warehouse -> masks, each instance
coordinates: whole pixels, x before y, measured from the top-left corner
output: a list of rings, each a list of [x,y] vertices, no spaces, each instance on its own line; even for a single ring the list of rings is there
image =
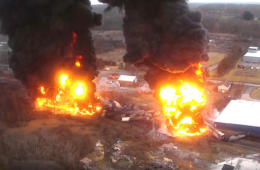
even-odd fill
[[[244,55],[243,60],[245,62],[256,63],[260,63],[260,51],[258,51],[258,47],[249,47],[248,52]]]
[[[260,134],[260,116],[259,112],[260,108],[260,102],[249,101],[241,100],[231,100],[230,102],[220,115],[216,120],[214,124],[216,128],[233,130],[237,131],[246,132],[250,132],[258,134]]]
[[[124,86],[134,86],[137,82],[137,78],[138,77],[134,76],[121,75],[118,80],[119,83],[121,87]]]

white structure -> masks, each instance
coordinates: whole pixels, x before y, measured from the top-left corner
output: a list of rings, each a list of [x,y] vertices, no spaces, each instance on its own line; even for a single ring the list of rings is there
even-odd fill
[[[221,83],[218,87],[218,92],[227,93],[228,92],[230,88],[232,83],[228,82],[229,81],[225,81]]]
[[[248,62],[260,62],[260,51],[258,51],[258,47],[249,47],[248,52],[244,55],[243,60],[243,61]]]
[[[249,132],[260,134],[260,111],[260,102],[247,101],[243,100],[231,100],[227,107],[223,110],[219,117],[215,120],[214,126],[217,128],[229,129],[238,131]]]
[[[137,78],[138,77],[134,76],[121,75],[118,80],[118,81],[120,84],[120,86],[133,86],[136,82],[137,84]]]

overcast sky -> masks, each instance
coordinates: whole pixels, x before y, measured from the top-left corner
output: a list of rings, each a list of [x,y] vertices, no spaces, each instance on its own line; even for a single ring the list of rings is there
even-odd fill
[[[194,2],[205,3],[222,3],[220,2],[229,3],[254,3],[258,2],[259,4],[260,0],[190,0],[190,2]],[[99,0],[91,0],[93,6],[95,4],[101,4],[97,1]]]

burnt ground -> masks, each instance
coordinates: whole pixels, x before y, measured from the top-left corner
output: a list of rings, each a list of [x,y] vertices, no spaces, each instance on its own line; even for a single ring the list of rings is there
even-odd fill
[[[93,162],[89,165],[94,169],[114,170],[129,169],[137,170],[170,169],[193,169],[197,170],[206,169],[221,169],[222,165],[217,164],[231,158],[246,157],[249,155],[260,153],[260,147],[259,140],[246,138],[238,141],[230,142],[219,141],[212,136],[210,130],[204,135],[195,137],[171,137],[158,133],[157,129],[153,131],[151,123],[147,122],[130,122],[126,123],[104,118],[97,114],[93,116],[79,116],[55,115],[46,111],[41,112],[32,110],[30,103],[25,101],[23,88],[20,83],[14,79],[10,74],[2,72],[1,76],[0,119],[0,170],[12,169],[17,170],[26,164],[25,169],[41,169],[34,167],[39,166],[43,167],[47,165],[53,169],[82,169],[80,162],[81,159],[86,157]],[[125,102],[140,103],[140,99],[144,104],[147,100],[150,106],[153,101],[152,95],[140,96],[133,96],[129,93],[123,97]],[[112,97],[106,93],[106,97]],[[226,132],[231,135],[234,132]],[[255,158],[258,162],[260,158]]]

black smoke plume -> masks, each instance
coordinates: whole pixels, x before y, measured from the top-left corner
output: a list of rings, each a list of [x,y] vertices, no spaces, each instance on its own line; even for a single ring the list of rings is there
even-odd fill
[[[149,71],[147,72],[146,79],[152,89],[159,89],[163,84],[167,84],[175,81],[179,78],[186,79],[193,77],[194,78],[194,66],[198,65],[198,63],[208,60],[207,53],[207,46],[209,39],[209,35],[207,30],[205,30],[201,24],[202,18],[201,12],[190,10],[186,0],[98,0],[109,5],[109,9],[112,7],[117,7],[124,8],[125,14],[123,28],[127,46],[127,52],[124,56],[124,61],[138,66],[145,65],[149,67]]]
[[[10,58],[10,65],[17,79],[21,80],[27,89],[31,97],[35,99],[39,94],[38,86],[42,86],[52,88],[57,84],[57,73],[62,70],[66,71],[76,79],[79,78],[88,84],[88,96],[93,98],[95,90],[95,84],[91,82],[97,75],[96,66],[95,64],[96,60],[90,28],[101,25],[102,15],[98,14],[92,12],[91,5],[89,0],[0,0],[1,34],[8,35],[9,39],[8,43],[12,50],[12,54]],[[75,61],[77,56],[81,56],[82,68],[75,68]]]

